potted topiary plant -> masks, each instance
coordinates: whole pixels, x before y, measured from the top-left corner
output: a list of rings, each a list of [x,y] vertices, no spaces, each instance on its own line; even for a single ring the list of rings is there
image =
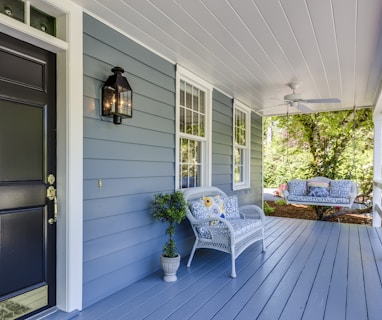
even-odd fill
[[[169,225],[165,232],[165,233],[169,235],[169,239],[163,248],[163,252],[161,256],[161,261],[164,274],[163,280],[168,281],[176,281],[177,279],[176,273],[180,264],[180,255],[176,251],[176,244],[174,239],[175,231],[175,223],[181,223],[186,216],[187,203],[181,191],[176,191],[172,193],[159,193],[154,195],[153,206],[153,216],[159,221],[163,223],[168,223]]]

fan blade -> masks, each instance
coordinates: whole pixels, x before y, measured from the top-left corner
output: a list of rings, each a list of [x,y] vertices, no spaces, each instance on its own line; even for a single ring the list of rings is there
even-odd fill
[[[325,98],[323,99],[311,99],[303,100],[303,102],[308,103],[340,103],[341,101],[340,99],[336,98]]]
[[[312,110],[307,106],[303,104],[298,104],[297,107],[297,109],[301,111],[303,113],[310,113]]]

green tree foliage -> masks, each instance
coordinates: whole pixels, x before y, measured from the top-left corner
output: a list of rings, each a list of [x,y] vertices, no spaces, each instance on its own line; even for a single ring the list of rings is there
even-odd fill
[[[371,109],[360,109],[355,113],[351,110],[334,112],[303,114],[284,116],[275,116],[264,118],[264,185],[268,187],[277,187],[282,183],[294,178],[304,179],[316,176],[323,176],[333,179],[351,179],[357,182],[361,193],[369,194],[372,190],[373,166],[373,125]]]

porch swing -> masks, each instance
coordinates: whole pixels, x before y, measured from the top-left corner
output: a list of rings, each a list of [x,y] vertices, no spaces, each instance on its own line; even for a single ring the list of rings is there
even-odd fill
[[[287,182],[287,187],[281,190],[284,198],[287,204],[310,205],[315,207],[319,219],[322,219],[323,215],[324,207],[340,207],[351,208],[358,194],[358,190],[357,183],[349,179],[335,180],[320,176],[309,179],[293,179]],[[289,154],[289,144],[287,144],[286,153],[286,163],[289,173],[290,171]],[[353,116],[353,135],[355,135],[356,119],[356,108],[354,105]],[[287,110],[287,139],[289,142],[289,107]],[[353,153],[355,150],[355,139],[353,139]],[[355,160],[353,157],[353,170],[355,170]],[[350,174],[352,177],[352,172]]]

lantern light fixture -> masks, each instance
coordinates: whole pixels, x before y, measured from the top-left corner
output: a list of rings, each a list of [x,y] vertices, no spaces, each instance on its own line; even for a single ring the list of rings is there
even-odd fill
[[[115,74],[110,75],[102,87],[102,111],[101,109],[102,116],[113,117],[113,123],[117,125],[121,124],[123,118],[132,118],[132,112],[133,108],[132,101],[132,96],[133,92],[126,78],[121,75],[124,73],[124,69],[120,67],[114,67],[111,71]]]

